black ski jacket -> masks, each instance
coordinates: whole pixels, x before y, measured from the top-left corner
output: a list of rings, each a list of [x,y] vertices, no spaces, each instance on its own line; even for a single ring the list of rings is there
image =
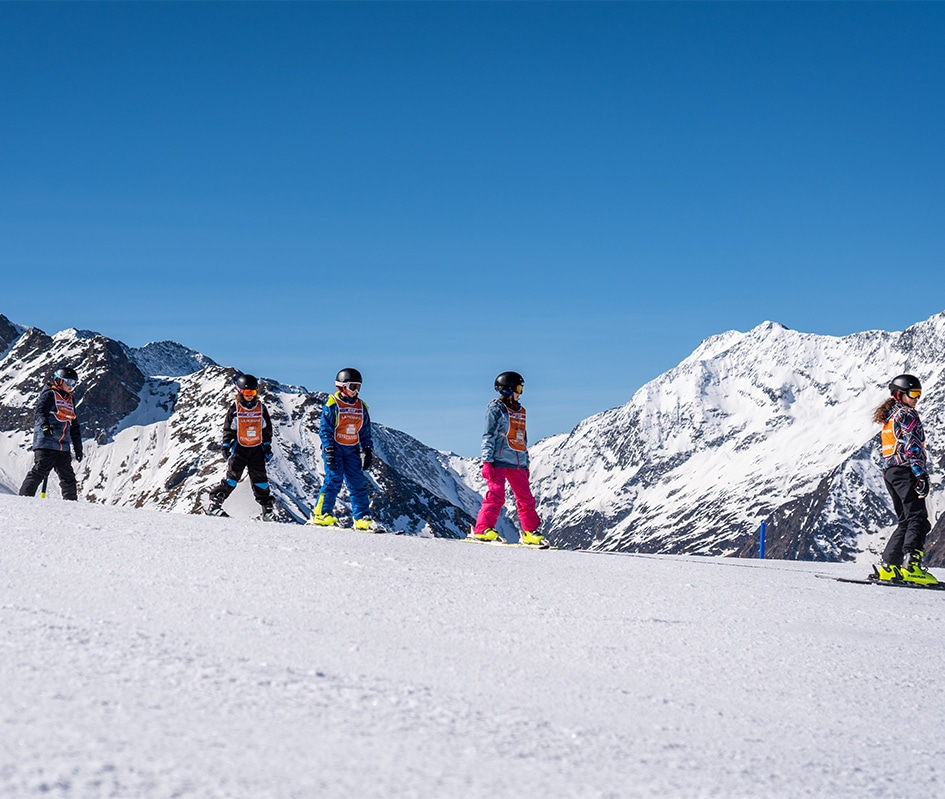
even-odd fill
[[[46,386],[41,393],[34,412],[33,450],[45,449],[59,451],[70,451],[70,443],[77,454],[82,452],[81,429],[72,395],[62,391],[58,391],[51,386]],[[68,416],[67,409],[77,416],[71,420],[63,417]],[[44,432],[43,427],[48,427],[50,434]]]

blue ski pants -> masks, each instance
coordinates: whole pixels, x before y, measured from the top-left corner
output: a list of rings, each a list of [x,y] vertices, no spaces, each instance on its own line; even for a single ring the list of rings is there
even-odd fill
[[[346,482],[351,499],[352,513],[356,520],[370,515],[369,497],[358,448],[338,445],[336,449],[337,470],[331,472],[325,463],[326,477],[316,507],[321,514],[331,514],[334,508],[335,502],[343,484]]]

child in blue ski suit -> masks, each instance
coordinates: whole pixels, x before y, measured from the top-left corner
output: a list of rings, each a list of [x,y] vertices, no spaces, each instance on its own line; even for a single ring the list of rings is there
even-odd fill
[[[374,524],[370,516],[369,496],[363,471],[370,468],[373,458],[373,444],[368,406],[358,395],[362,384],[362,375],[357,369],[345,368],[336,375],[335,385],[337,390],[325,403],[321,417],[319,431],[325,468],[325,479],[315,507],[312,512],[311,523],[322,526],[338,526],[338,519],[332,515],[336,499],[344,483],[348,485],[355,528],[359,530],[373,530]]]

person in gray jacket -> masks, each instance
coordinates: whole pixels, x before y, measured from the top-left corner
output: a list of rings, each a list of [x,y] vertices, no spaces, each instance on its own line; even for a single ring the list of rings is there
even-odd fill
[[[521,543],[529,546],[544,547],[546,543],[538,531],[541,523],[536,511],[536,502],[529,484],[529,463],[527,450],[526,413],[519,400],[524,387],[524,379],[519,373],[510,371],[498,374],[493,387],[501,396],[492,400],[488,406],[481,448],[483,462],[482,474],[487,483],[487,492],[477,518],[471,537],[485,542],[501,540],[498,532],[494,529],[505,501],[506,482],[512,488],[522,529]]]
[[[50,384],[43,389],[38,400],[34,415],[34,431],[33,438],[34,464],[28,473],[19,491],[20,496],[34,496],[38,487],[46,481],[51,471],[55,470],[59,478],[62,499],[77,501],[77,482],[71,461],[74,450],[76,461],[81,462],[83,453],[80,424],[76,412],[73,395],[78,379],[76,371],[70,367],[62,367],[56,371]]]

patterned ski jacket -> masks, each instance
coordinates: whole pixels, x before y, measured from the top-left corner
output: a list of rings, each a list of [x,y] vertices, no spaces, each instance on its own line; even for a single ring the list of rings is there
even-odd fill
[[[496,397],[488,405],[484,432],[482,438],[481,451],[483,462],[490,462],[499,467],[529,469],[529,460],[527,450],[527,438],[524,407],[517,403],[511,407]]]
[[[894,466],[908,466],[916,476],[928,473],[928,461],[925,445],[925,434],[917,412],[902,403],[897,402],[890,411],[882,431],[881,438],[883,465],[883,471]]]
[[[45,449],[59,451],[70,451],[70,444],[77,454],[82,452],[81,430],[79,421],[76,415],[73,395],[47,385],[40,394],[34,414],[33,450]],[[43,431],[44,426],[50,430],[49,435]]]

